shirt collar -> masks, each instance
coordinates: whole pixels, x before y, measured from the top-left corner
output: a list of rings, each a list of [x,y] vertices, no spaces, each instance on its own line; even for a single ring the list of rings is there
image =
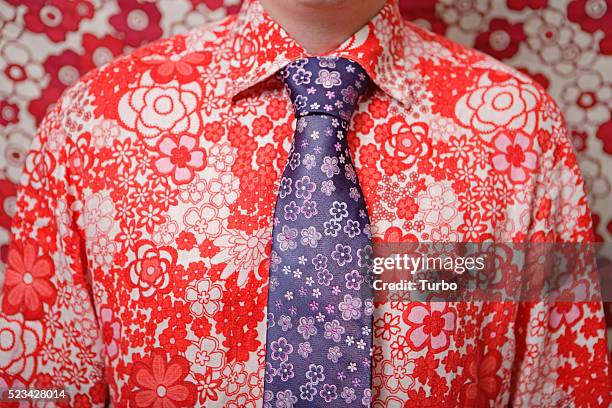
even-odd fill
[[[227,45],[230,49],[229,71],[227,78],[226,95],[231,98],[273,75],[280,69],[293,60],[310,56],[307,52],[288,35],[286,31],[267,14],[257,0],[247,0],[229,29]],[[326,55],[344,57],[359,63],[366,71],[375,84],[386,93],[406,106],[410,105],[409,72],[412,67],[411,60],[403,57],[408,42],[419,36],[406,35],[406,30],[412,29],[403,20],[396,0],[388,0],[381,10],[366,24],[335,50]]]

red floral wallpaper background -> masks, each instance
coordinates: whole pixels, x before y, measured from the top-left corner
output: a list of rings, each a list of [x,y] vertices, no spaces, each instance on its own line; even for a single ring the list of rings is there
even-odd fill
[[[612,0],[400,0],[401,9],[406,17],[431,30],[489,54],[530,75],[544,86],[564,111],[587,185],[598,240],[612,243]],[[10,222],[14,211],[15,195],[24,159],[38,124],[51,104],[55,102],[64,89],[88,71],[153,40],[179,33],[237,11],[241,0],[0,0],[0,273],[8,250]],[[608,304],[609,334],[612,338],[612,304]],[[612,253],[601,253],[602,257],[612,261]]]

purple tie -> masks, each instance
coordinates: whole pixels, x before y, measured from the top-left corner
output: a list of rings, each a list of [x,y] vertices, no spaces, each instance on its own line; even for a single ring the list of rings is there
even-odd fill
[[[372,247],[369,219],[364,199],[350,155],[346,136],[350,119],[361,95],[365,93],[370,81],[364,70],[358,64],[343,58],[313,57],[292,62],[279,73],[287,88],[294,107],[297,121],[293,144],[279,187],[274,219],[269,288],[264,407],[369,406],[371,399],[371,348],[373,301],[370,276]]]

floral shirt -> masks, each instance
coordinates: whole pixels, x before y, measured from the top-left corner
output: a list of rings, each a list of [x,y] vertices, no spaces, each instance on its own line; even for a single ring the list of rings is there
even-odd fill
[[[237,16],[146,46],[87,75],[66,91],[42,123],[26,163],[13,226],[13,237],[0,297],[0,387],[67,387],[71,406],[166,406],[247,407],[263,406],[267,289],[272,220],[279,180],[287,158],[295,123],[290,101],[275,73],[290,61],[308,55],[262,9],[257,1],[249,0]],[[381,241],[518,241],[583,242],[591,239],[591,220],[581,178],[561,114],[548,95],[529,78],[484,55],[465,48],[402,20],[395,0],[390,0],[371,21],[330,54],[358,61],[375,85],[352,117],[349,144],[369,212],[374,238]],[[520,303],[427,303],[398,301],[377,303],[374,313],[372,405],[379,407],[422,406],[609,406],[609,376],[602,306],[596,302],[568,304]]]

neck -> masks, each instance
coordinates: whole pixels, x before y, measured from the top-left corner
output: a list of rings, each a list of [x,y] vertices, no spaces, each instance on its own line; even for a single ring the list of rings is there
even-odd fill
[[[311,55],[322,55],[334,50],[375,16],[387,0],[259,0],[265,11],[300,45]]]

